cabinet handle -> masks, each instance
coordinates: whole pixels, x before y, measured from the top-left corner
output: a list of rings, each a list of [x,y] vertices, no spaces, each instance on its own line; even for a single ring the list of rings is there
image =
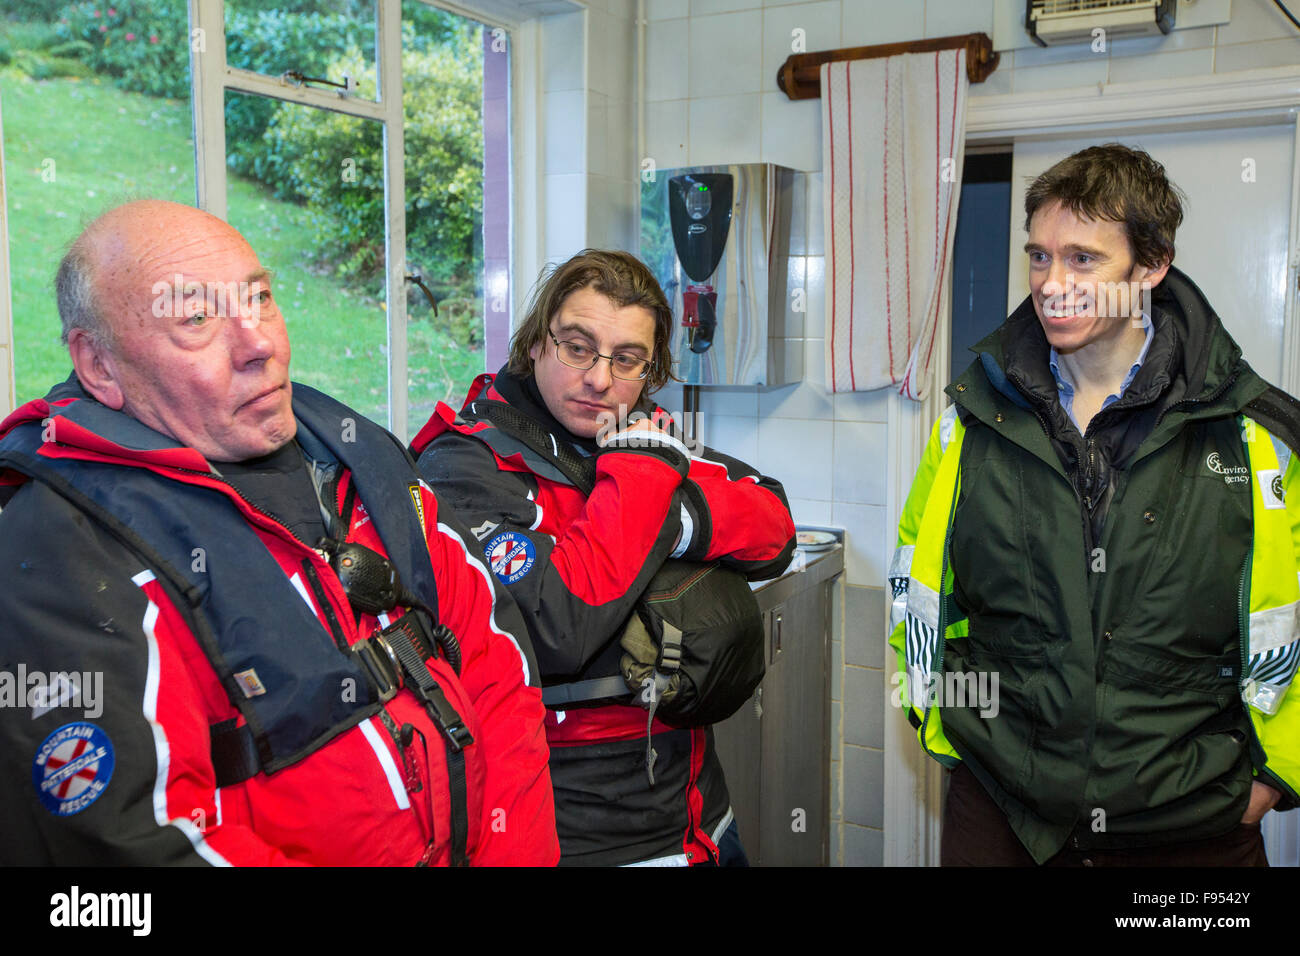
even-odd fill
[[[774,657],[780,654],[782,650],[782,638],[783,616],[779,612],[775,617],[775,650]]]

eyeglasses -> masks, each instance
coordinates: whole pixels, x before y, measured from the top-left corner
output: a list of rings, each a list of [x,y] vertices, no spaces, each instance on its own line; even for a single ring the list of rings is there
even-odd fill
[[[592,369],[600,358],[604,358],[610,361],[612,375],[617,379],[629,381],[639,381],[645,379],[651,367],[650,361],[628,353],[616,353],[612,355],[604,355],[591,348],[574,341],[560,341],[548,328],[548,333],[555,345],[557,358],[568,367],[583,370]]]

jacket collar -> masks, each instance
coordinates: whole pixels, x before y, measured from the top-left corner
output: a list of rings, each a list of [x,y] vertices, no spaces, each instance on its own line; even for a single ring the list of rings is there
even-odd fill
[[[1235,392],[1234,383],[1245,384],[1259,381],[1199,288],[1181,271],[1173,267],[1152,294],[1151,310],[1155,331],[1147,357],[1128,389],[1114,407],[1121,408],[1156,404],[1161,413],[1184,401],[1208,402],[1212,408]],[[987,387],[1021,408],[1034,408],[1061,427],[1067,418],[1057,399],[1057,390],[1048,363],[1050,348],[1028,296],[1001,327],[971,348],[977,353],[976,362],[957,380],[968,388],[949,387],[951,398],[969,407],[969,397],[959,393]],[[977,367],[983,375],[971,374]]]

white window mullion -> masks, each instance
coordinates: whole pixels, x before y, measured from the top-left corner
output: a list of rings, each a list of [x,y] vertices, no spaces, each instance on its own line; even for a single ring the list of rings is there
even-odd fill
[[[376,36],[379,100],[372,102],[285,83],[278,78],[227,66],[223,0],[189,0],[191,39],[192,101],[196,163],[197,206],[228,220],[224,101],[227,90],[279,99],[351,115],[383,123],[386,290],[388,340],[389,406],[388,428],[405,441],[408,427],[408,369],[405,278],[404,123],[402,100],[400,0],[378,0],[376,7]]]
[[[199,207],[223,220],[227,219],[225,125],[224,112],[226,49],[224,26],[224,0],[189,0],[193,127],[195,147],[196,179],[196,202]]]
[[[16,406],[10,263],[8,247],[8,205],[5,187],[3,137],[0,137],[0,417],[6,417]],[[4,128],[1,119],[0,128]]]
[[[385,260],[387,272],[387,309],[389,364],[389,428],[404,444],[408,439],[408,375],[406,285],[406,243],[404,165],[404,123],[401,61],[400,0],[381,0],[376,4],[377,66],[379,78],[379,102],[383,112],[385,236]]]

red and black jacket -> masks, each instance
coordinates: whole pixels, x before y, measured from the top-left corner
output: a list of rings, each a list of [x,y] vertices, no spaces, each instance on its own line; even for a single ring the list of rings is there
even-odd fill
[[[0,482],[6,503],[0,515],[0,671],[76,675],[83,685],[102,680],[102,693],[89,709],[39,694],[20,708],[0,708],[0,862],[30,864],[436,864],[449,862],[454,765],[434,723],[408,687],[385,701],[350,675],[351,649],[386,620],[354,611],[329,561],[272,517],[252,506],[197,453],[88,398],[71,379],[44,400],[29,402],[0,425]],[[426,665],[474,739],[463,751],[464,828],[471,864],[552,864],[558,856],[536,668],[520,617],[388,433],[317,392],[295,385],[294,406],[303,443],[305,421],[354,429],[347,439],[327,445],[340,466],[332,504],[346,518],[342,538],[389,556],[410,573],[413,588],[460,640],[460,676],[441,655]],[[230,727],[249,729],[263,770],[232,780],[213,744]],[[208,547],[196,549],[190,587],[175,568],[196,533]],[[231,674],[235,654],[250,654],[258,667]],[[380,456],[395,467],[376,470],[365,459]],[[360,489],[350,513],[345,506],[353,483]],[[159,539],[161,526],[185,545]]]
[[[490,565],[515,598],[527,621],[545,686],[576,681],[623,628],[641,592],[665,559],[720,560],[757,581],[781,573],[794,548],[794,527],[782,486],[737,460],[700,446],[692,450],[678,440],[603,447],[573,437],[548,413],[532,378],[520,380],[504,372],[476,379],[460,415],[442,403],[412,444],[423,476],[470,527]],[[638,706],[610,705],[548,712],[546,723],[563,863],[620,864],[667,858],[695,864],[716,856],[718,824],[727,822],[729,800],[708,729],[683,730],[655,721],[656,785],[650,788],[645,772],[646,712]],[[596,485],[589,498],[577,489],[547,460],[473,414],[471,406],[478,399],[505,401],[584,454],[596,455]],[[648,404],[644,410],[667,423],[668,414]]]

